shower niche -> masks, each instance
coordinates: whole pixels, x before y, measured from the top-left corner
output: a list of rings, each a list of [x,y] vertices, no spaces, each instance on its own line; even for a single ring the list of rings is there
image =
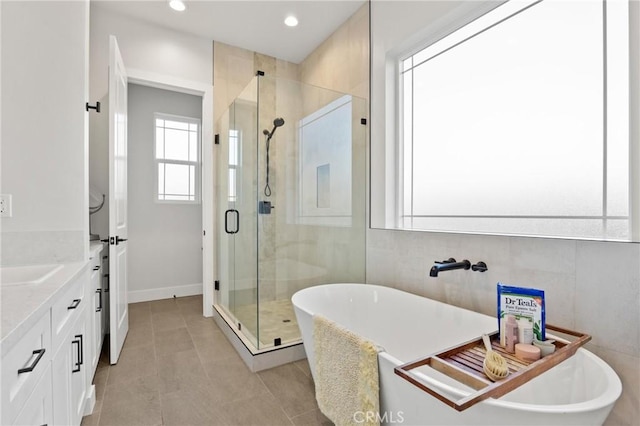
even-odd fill
[[[216,122],[219,144],[216,148],[216,182],[218,243],[216,265],[219,288],[214,297],[214,309],[253,355],[301,344],[301,337],[291,302],[291,296],[300,289],[321,284],[365,281],[366,179],[366,103],[364,99],[286,79],[276,78],[258,73]]]

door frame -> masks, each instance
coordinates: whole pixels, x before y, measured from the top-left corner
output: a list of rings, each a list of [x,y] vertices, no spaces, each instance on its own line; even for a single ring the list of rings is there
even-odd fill
[[[214,163],[213,150],[214,137],[213,108],[213,85],[137,69],[127,68],[128,82],[140,85],[194,95],[202,97],[202,109],[201,190],[202,216],[202,228],[203,234],[202,238],[203,274],[203,316],[208,317],[213,316],[213,292],[214,260],[216,255],[214,241],[215,224],[214,209],[214,182],[213,167]]]

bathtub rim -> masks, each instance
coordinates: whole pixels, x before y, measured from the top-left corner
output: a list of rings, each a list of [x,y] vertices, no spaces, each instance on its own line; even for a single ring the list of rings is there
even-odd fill
[[[610,365],[593,353],[586,349],[579,347],[578,352],[596,365],[602,372],[606,380],[604,387],[604,392],[597,396],[588,400],[574,403],[553,405],[545,404],[536,404],[508,401],[500,399],[489,398],[480,402],[493,406],[512,410],[546,414],[581,413],[600,410],[609,407],[611,410],[623,391],[620,378]],[[307,314],[312,318],[316,313],[311,311],[308,307],[300,304],[306,293],[313,293],[329,287],[352,288],[365,286],[373,290],[378,289],[385,291],[403,293],[435,302],[484,315],[480,313],[401,290],[395,288],[372,284],[356,283],[331,283],[304,288],[294,293],[291,299],[294,307]],[[431,377],[419,371],[414,371],[413,373],[428,384],[451,394],[460,399],[470,395],[471,393],[459,388],[454,387]],[[415,360],[409,360],[402,362],[388,352],[379,352],[379,357],[384,357],[396,367]]]

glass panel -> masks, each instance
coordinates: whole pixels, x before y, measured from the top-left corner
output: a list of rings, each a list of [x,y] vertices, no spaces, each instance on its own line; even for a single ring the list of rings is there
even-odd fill
[[[316,179],[317,183],[317,197],[316,204],[317,208],[330,208],[331,204],[331,185],[330,164],[325,164],[317,167],[317,175]]]
[[[406,142],[402,145],[403,153],[403,174],[404,174],[402,191],[403,207],[404,214],[413,214],[412,192],[413,182],[413,133],[412,129],[413,121],[413,71],[403,74],[402,113],[406,118],[403,122],[402,135],[402,140]]]
[[[179,164],[173,164],[167,163],[165,166],[165,195],[189,195],[189,170],[191,166]]]
[[[217,164],[219,200],[228,200],[219,204],[219,227],[222,231],[220,237],[221,249],[217,251],[221,277],[218,304],[229,318],[234,329],[241,323],[241,333],[255,348],[259,347],[257,336],[258,283],[257,270],[257,238],[256,223],[257,207],[255,203],[257,190],[255,172],[257,137],[257,81],[255,77],[219,120],[217,127],[222,140],[219,147],[220,153]],[[224,232],[225,228],[225,216],[227,220],[227,228],[232,232],[235,227],[235,215],[231,210],[237,210],[239,218],[239,232],[234,234]],[[245,135],[243,144],[230,141],[233,133]],[[230,166],[232,159],[237,164],[241,157],[247,166]],[[247,194],[240,198],[238,194]]]
[[[225,214],[231,232],[235,227],[235,215],[231,209],[239,211],[239,233],[222,233],[218,252],[221,277],[221,290],[218,294],[218,308],[224,312],[236,330],[241,323],[240,333],[258,350],[301,340],[299,330],[290,300],[293,293],[308,286],[334,282],[364,282],[365,195],[366,179],[365,167],[366,127],[359,122],[367,113],[366,103],[362,99],[292,81],[265,76],[254,79],[223,115],[216,129],[222,137],[217,167],[218,200],[228,200],[219,207],[220,229],[225,229]],[[283,118],[284,124],[278,127],[269,142],[269,182],[272,192],[266,196],[267,143],[263,130],[272,131],[275,118]],[[303,200],[308,194],[311,201],[303,206]]]
[[[402,61],[402,71],[406,71],[410,69],[413,65],[413,56]]]
[[[170,160],[176,160],[189,161],[189,155],[188,132],[166,128],[165,133],[165,159]]]
[[[182,195],[168,194],[164,196],[164,200],[169,201],[189,201],[193,199],[194,198],[188,195]]]
[[[275,209],[258,214],[258,293],[259,297],[258,330],[260,348],[273,347],[278,338],[281,344],[298,341],[300,336],[290,298],[296,291],[312,285],[336,282],[364,282],[365,189],[366,185],[365,162],[365,128],[359,121],[367,115],[365,101],[359,98],[293,81],[265,76],[259,78],[258,130],[257,159],[258,193],[252,203],[271,202]],[[275,118],[283,118],[284,124],[277,128],[269,144],[269,181],[271,196],[265,195],[267,154],[265,130],[272,131]],[[242,156],[242,165],[251,164]]]
[[[398,222],[404,227],[445,231],[493,233],[626,240],[624,222],[629,214],[629,54],[628,1],[590,1],[572,2],[550,1],[507,2],[414,55],[412,64],[407,60],[399,61],[401,106],[403,110],[402,137],[405,143],[401,150],[403,184],[399,185],[402,214]]]
[[[231,202],[235,202],[236,200],[237,195],[236,188],[236,169],[230,168],[229,167],[228,182],[228,201]]]
[[[233,204],[223,201],[228,200],[229,188],[228,175],[227,170],[228,166],[226,161],[221,160],[227,156],[228,145],[225,141],[225,133],[229,127],[230,117],[230,110],[225,110],[216,124],[216,128],[220,133],[221,142],[218,148],[221,154],[216,157],[218,159],[215,169],[217,179],[220,184],[216,186],[220,202],[216,204],[218,221],[217,226],[220,231],[218,239],[217,262],[220,289],[215,294],[214,302],[218,310],[222,311],[227,317],[227,321],[231,327],[236,327],[237,321],[234,314],[234,290],[235,286],[234,267],[234,250],[235,237],[231,234],[225,233],[225,217],[228,209],[233,208]]]
[[[577,16],[570,4],[543,2],[488,30],[414,69],[414,156],[426,165],[414,168],[414,180],[422,184],[414,187],[414,215],[599,215],[602,207],[602,50],[579,47],[601,45],[601,8],[596,4]],[[499,168],[486,168],[498,158],[504,159]],[[566,23],[572,21],[571,37],[567,35]],[[473,78],[466,78],[469,68],[473,69]],[[512,63],[521,64],[517,71],[512,69]],[[482,110],[492,114],[477,114]]]
[[[158,166],[158,189],[159,199],[165,199],[163,198],[165,191],[165,164],[163,163],[159,163]]]
[[[299,121],[299,134],[300,200],[301,206],[299,219],[300,223],[316,225],[349,226],[351,221],[352,161],[352,96],[343,96],[317,109]],[[319,197],[318,190],[319,186],[317,168],[325,165],[331,169],[331,181],[326,189],[326,195],[330,197],[327,201],[327,207],[319,207],[318,202]]]
[[[629,216],[629,90],[628,86],[629,78],[629,51],[628,2],[608,1],[607,6],[607,100],[608,104],[607,119],[607,214],[617,216]],[[608,225],[607,230],[612,230]]]
[[[164,159],[164,129],[162,128],[158,128],[157,126],[156,131],[156,159]]]
[[[189,130],[189,124],[185,122],[181,121],[165,120],[165,127],[167,128],[183,130]]]
[[[189,155],[188,157],[189,161],[196,162],[198,161],[198,133],[196,132],[190,131],[189,134]]]
[[[191,165],[192,166],[189,166],[189,200],[195,201],[195,177],[196,175],[195,166]]]
[[[229,165],[237,166],[239,163],[238,155],[239,149],[239,132],[236,130],[229,130]]]

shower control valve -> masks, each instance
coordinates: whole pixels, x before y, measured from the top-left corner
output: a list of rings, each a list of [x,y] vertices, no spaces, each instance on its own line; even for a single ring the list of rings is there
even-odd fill
[[[275,207],[270,201],[260,201],[259,203],[258,210],[259,214],[271,214],[271,210],[276,208]]]

